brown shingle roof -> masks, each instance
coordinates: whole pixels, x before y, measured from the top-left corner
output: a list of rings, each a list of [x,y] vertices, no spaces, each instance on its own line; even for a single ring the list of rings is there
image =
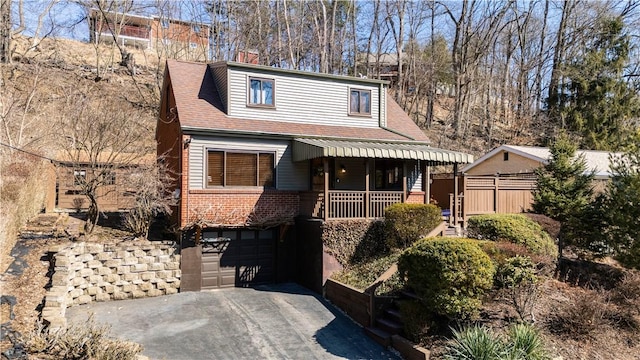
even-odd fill
[[[167,69],[173,88],[179,120],[183,128],[194,128],[206,130],[260,133],[299,136],[312,136],[380,140],[413,140],[428,141],[427,137],[404,112],[397,103],[388,96],[387,109],[387,125],[392,131],[381,128],[365,128],[338,126],[328,126],[286,122],[233,118],[226,115],[212,76],[209,67],[205,64],[167,60]]]

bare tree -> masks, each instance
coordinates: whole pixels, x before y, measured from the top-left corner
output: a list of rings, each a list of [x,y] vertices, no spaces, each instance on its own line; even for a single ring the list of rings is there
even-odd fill
[[[43,121],[55,106],[49,99],[50,95],[42,85],[51,81],[46,72],[40,64],[13,64],[0,67],[0,92],[0,142],[15,147],[32,149],[44,145],[44,141],[50,134],[49,125]],[[13,151],[9,148],[1,147],[0,154]]]
[[[162,214],[170,215],[172,212],[172,207],[178,202],[171,191],[171,185],[176,178],[176,175],[172,173],[165,164],[163,157],[159,157],[156,163],[142,164],[138,166],[129,168],[124,185],[131,190],[135,194],[135,198],[133,208],[128,212],[124,214],[123,219],[124,226],[136,236],[147,238],[152,220]]]
[[[387,7],[387,20],[395,41],[395,46],[398,70],[397,73],[397,83],[396,102],[401,103],[404,97],[405,83],[403,68],[404,58],[404,47],[405,25],[405,14],[407,6],[406,0],[394,0],[396,1],[386,3]]]
[[[64,99],[65,112],[61,113],[56,130],[56,134],[66,158],[74,167],[83,170],[74,174],[80,193],[88,198],[89,204],[88,215],[84,230],[88,233],[93,231],[99,216],[98,198],[107,194],[99,193],[97,189],[109,183],[115,171],[140,166],[145,155],[153,152],[153,144],[149,137],[149,130],[146,126],[145,114],[121,99],[109,99],[98,96],[94,88],[71,90]]]

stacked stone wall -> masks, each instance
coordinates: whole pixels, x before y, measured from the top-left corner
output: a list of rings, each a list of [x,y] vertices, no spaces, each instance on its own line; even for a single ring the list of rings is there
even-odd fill
[[[161,242],[135,241],[116,244],[77,243],[53,250],[54,254],[52,258],[53,272],[51,280],[51,287],[46,295],[42,318],[53,328],[66,327],[65,313],[67,307],[99,301],[119,300],[157,296],[178,293],[180,286],[180,257],[173,242]]]

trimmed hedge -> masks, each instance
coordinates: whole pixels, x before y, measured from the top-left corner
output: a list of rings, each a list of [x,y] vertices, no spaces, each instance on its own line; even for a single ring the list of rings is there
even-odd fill
[[[418,204],[398,203],[385,208],[385,224],[387,244],[392,248],[405,248],[412,245],[416,241],[428,234],[432,230],[438,226],[442,221],[441,209],[435,205],[427,204]]]
[[[481,305],[481,298],[485,291],[492,288],[495,270],[492,262],[488,255],[478,246],[476,240],[453,238],[427,238],[417,242],[411,247],[405,250],[400,257],[398,264],[400,275],[405,278],[407,283],[433,312],[451,318],[464,319],[474,317]]]
[[[522,245],[535,254],[546,255],[553,255],[557,253],[557,248],[550,236],[545,232],[541,226],[524,215],[518,214],[488,214],[484,215],[474,216],[469,219],[467,228],[468,236],[472,238],[496,241],[505,241]]]

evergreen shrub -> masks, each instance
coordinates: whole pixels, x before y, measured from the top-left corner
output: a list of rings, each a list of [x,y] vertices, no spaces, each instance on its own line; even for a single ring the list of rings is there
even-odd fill
[[[506,260],[501,264],[497,266],[495,279],[496,285],[500,288],[513,288],[525,284],[537,282],[536,269],[535,265],[529,257],[523,256],[516,256]]]
[[[474,317],[481,305],[481,298],[485,291],[492,287],[495,268],[489,256],[477,245],[477,241],[470,239],[448,238],[427,238],[419,241],[402,253],[398,263],[399,272],[406,282],[434,313],[456,319],[465,319]]]
[[[385,224],[387,244],[392,248],[406,248],[438,226],[442,221],[441,209],[435,205],[429,204],[418,204],[398,203],[385,208]]]
[[[552,255],[557,253],[556,247],[550,236],[544,231],[540,225],[523,215],[519,214],[488,214],[471,217],[468,222],[468,236],[473,238],[496,241],[506,241],[522,245],[535,254],[544,255]]]

